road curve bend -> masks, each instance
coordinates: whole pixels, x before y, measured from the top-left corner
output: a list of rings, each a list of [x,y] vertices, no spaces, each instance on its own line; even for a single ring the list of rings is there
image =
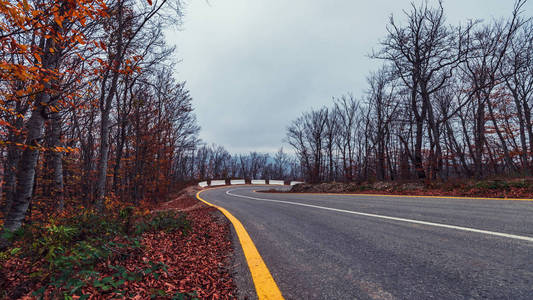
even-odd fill
[[[533,202],[528,201],[434,198],[356,195],[335,195],[268,193],[254,192],[272,187],[242,186],[204,190],[201,195],[203,199],[227,210],[242,223],[286,299],[533,299]]]

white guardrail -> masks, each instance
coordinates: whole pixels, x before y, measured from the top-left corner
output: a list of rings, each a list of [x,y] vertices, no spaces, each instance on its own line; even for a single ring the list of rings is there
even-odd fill
[[[269,180],[269,185],[284,185],[284,181],[282,180]]]
[[[208,185],[207,181],[202,181],[204,182],[199,182],[198,185],[203,188],[208,186]]]
[[[206,181],[199,182],[198,185],[203,188],[207,187],[208,186],[222,186],[226,185],[226,180],[211,180],[210,184]],[[232,179],[234,180],[230,180],[230,184],[233,185],[242,185],[246,184],[245,180],[243,179]],[[268,180],[268,184],[271,185],[284,185],[284,181],[282,180]],[[254,185],[264,185],[266,184],[266,180],[251,180],[251,184]],[[304,183],[305,182],[297,181],[291,181],[290,184],[292,186],[298,184]]]
[[[226,185],[226,181],[224,180],[212,180],[210,186],[219,186]]]

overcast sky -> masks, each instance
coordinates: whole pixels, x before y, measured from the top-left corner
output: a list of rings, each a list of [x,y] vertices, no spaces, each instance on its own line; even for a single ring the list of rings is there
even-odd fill
[[[368,54],[378,47],[378,41],[385,36],[388,18],[392,13],[397,20],[403,20],[402,9],[409,9],[410,1],[401,0],[210,0],[188,0],[181,31],[167,30],[167,41],[177,46],[176,56],[182,60],[176,67],[177,79],[186,81],[192,95],[195,109],[202,130],[200,136],[206,142],[222,145],[232,153],[242,153],[252,151],[275,152],[282,144],[287,125],[304,111],[332,104],[332,98],[349,92],[359,97],[366,90],[366,75],[380,66],[381,62],[368,58]],[[455,24],[471,19],[491,19],[510,15],[514,0],[443,0],[448,23]],[[523,14],[529,17],[533,15],[533,0],[529,0]]]

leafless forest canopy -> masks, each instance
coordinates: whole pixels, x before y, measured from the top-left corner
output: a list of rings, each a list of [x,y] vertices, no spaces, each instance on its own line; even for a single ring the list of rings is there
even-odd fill
[[[287,141],[295,150],[300,163],[303,177],[310,182],[333,181],[395,180],[404,179],[446,180],[450,178],[483,178],[488,176],[531,175],[533,168],[533,132],[532,119],[533,97],[533,24],[530,17],[522,13],[524,1],[518,1],[509,10],[509,17],[501,20],[467,21],[460,25],[447,24],[443,4],[427,2],[411,5],[403,14],[391,16],[386,35],[372,53],[372,58],[383,63],[380,68],[368,75],[368,87],[364,96],[358,97],[348,94],[335,98],[331,105],[304,113],[290,124],[287,130]]]
[[[386,24],[388,33],[370,55],[383,66],[368,76],[368,88],[360,98],[350,94],[338,97],[328,106],[307,112],[288,124],[285,141],[293,148],[295,155],[283,151],[273,154],[255,153],[232,155],[221,146],[210,146],[199,139],[199,128],[192,107],[192,98],[184,82],[174,77],[173,48],[164,43],[163,28],[182,22],[182,4],[179,0],[18,1],[1,7],[0,22],[1,61],[0,132],[2,141],[0,151],[2,208],[6,229],[18,229],[28,212],[46,215],[68,207],[92,207],[99,211],[115,202],[163,201],[180,183],[227,178],[301,179],[311,182],[416,179],[480,178],[498,175],[530,175],[533,170],[533,21],[522,12],[524,0],[509,7],[509,17],[501,20],[467,21],[459,25],[448,25],[442,5],[436,2],[416,2]]]

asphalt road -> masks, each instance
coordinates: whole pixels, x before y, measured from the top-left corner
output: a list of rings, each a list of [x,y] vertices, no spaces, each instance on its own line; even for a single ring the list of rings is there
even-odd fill
[[[358,196],[258,193],[252,191],[270,188],[244,186],[209,190],[202,193],[202,198],[226,209],[243,223],[286,299],[533,299],[533,202],[520,201],[431,198],[410,198],[386,196]]]

